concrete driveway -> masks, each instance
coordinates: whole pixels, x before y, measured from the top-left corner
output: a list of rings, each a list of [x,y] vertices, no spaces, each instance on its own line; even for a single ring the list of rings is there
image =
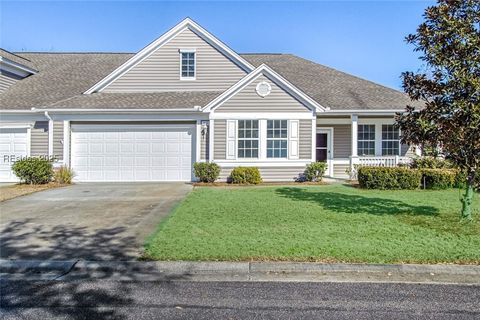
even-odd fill
[[[182,183],[96,183],[94,184],[80,184],[36,193],[0,203],[0,258],[5,259],[43,259],[59,260],[74,259],[97,260],[131,260],[137,258],[141,255],[145,238],[154,231],[160,221],[168,215],[173,206],[185,197],[193,186]]]

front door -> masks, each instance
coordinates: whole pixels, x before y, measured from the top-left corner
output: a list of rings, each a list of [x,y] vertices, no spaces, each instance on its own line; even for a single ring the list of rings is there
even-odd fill
[[[329,134],[326,132],[316,133],[316,161],[326,161],[330,158],[329,141]]]

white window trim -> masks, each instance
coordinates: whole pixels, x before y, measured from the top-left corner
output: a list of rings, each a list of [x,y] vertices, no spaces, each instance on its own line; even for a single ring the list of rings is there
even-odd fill
[[[290,126],[292,122],[296,122],[299,126],[299,119],[285,119],[287,118],[279,119],[276,118],[272,119],[260,119],[253,117],[244,117],[243,119],[227,120],[226,137],[226,159],[229,161],[254,162],[290,162],[299,160],[299,155],[294,157],[290,156],[291,144],[292,139],[290,136]],[[287,158],[267,158],[267,120],[287,120]],[[238,157],[238,133],[239,127],[237,122],[241,120],[258,120],[258,128],[259,132],[258,139],[258,158],[242,158]],[[228,138],[228,122],[235,122],[235,138]],[[230,140],[235,140],[235,156],[228,156],[228,144]],[[298,146],[300,136],[296,140]],[[312,131],[313,133],[315,129],[314,127]]]
[[[375,156],[377,157],[381,157],[382,155],[382,125],[392,125],[395,123],[395,119],[391,118],[377,118],[379,119],[371,118],[359,118],[358,121],[358,125],[375,125]],[[400,138],[399,141],[399,153],[401,153],[401,147]],[[401,135],[401,131],[399,131],[399,135]],[[360,156],[362,155],[357,155]]]
[[[265,134],[265,140],[264,138],[265,144],[264,148],[265,152],[265,158],[270,160],[271,159],[280,159],[287,160],[289,157],[289,149],[290,151],[289,144],[289,135],[290,131],[289,128],[290,124],[290,120],[284,119],[268,119],[265,121],[266,127],[262,128]],[[285,121],[287,122],[287,126],[286,128],[287,132],[287,136],[284,138],[268,138],[268,121]],[[285,140],[287,143],[286,152],[287,150],[286,157],[268,157],[268,140],[276,141],[280,141]]]
[[[180,49],[179,50],[179,72],[180,80],[183,81],[194,81],[196,80],[197,72],[197,58],[196,49],[194,48],[182,48]],[[182,76],[182,53],[194,53],[194,76],[192,77],[186,77]]]
[[[358,124],[357,133],[357,138],[356,136],[357,142],[357,152],[358,156],[373,156],[377,155],[378,151],[378,145],[377,147],[378,141],[378,131],[377,129],[378,127],[379,126],[374,123],[360,123],[362,124]],[[363,140],[358,139],[358,134],[360,131],[360,126],[373,126],[375,135],[373,140]],[[374,144],[374,153],[372,154],[365,155],[358,152],[359,144],[360,141],[365,142],[373,142]],[[381,129],[381,124],[380,127]]]
[[[380,126],[380,138],[381,142],[380,149],[380,154],[383,156],[400,156],[401,152],[400,129],[396,128],[397,131],[398,129],[399,139],[383,139],[383,125],[393,125],[391,124],[383,124],[381,125]],[[398,146],[398,152],[397,154],[389,155],[383,155],[383,142],[385,141],[390,141],[388,142],[394,141],[392,142],[397,142]]]
[[[246,161],[253,160],[257,161],[261,159],[263,159],[263,150],[265,150],[265,156],[266,154],[266,144],[265,142],[265,147],[263,147],[263,143],[262,134],[263,131],[261,125],[262,120],[252,119],[242,119],[236,121],[235,145],[235,159],[239,159],[243,161],[246,160]],[[258,140],[258,148],[257,157],[251,157],[247,158],[241,157],[238,156],[239,152],[238,153],[239,149],[238,144],[239,140]],[[239,126],[238,122],[241,121],[258,121],[258,138],[245,138],[239,139]]]

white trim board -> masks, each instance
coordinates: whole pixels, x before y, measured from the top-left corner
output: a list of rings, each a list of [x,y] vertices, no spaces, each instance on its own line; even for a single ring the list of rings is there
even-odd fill
[[[315,119],[311,113],[305,112],[297,113],[299,112],[289,112],[291,113],[285,112],[280,113],[278,112],[270,112],[272,113],[264,112],[253,113],[251,112],[243,112],[235,113],[227,112],[221,113],[210,113],[209,118],[212,119],[235,120],[260,120],[264,119],[269,120],[273,120],[296,119]]]
[[[263,75],[287,92],[296,98],[308,108],[314,112],[318,111],[323,112],[329,109],[322,106],[313,99],[300,90],[276,72],[265,64],[263,64],[248,74],[231,87],[209,103],[201,110],[204,112],[214,112],[215,109],[227,101],[233,96],[254,81],[260,76]]]
[[[37,71],[26,66],[15,62],[7,58],[1,57],[0,58],[0,63],[5,64],[6,68],[7,66],[7,71],[13,72],[10,69],[14,69],[13,73],[17,74],[24,77],[27,75],[31,74],[35,74],[38,72]]]
[[[100,92],[114,81],[151,55],[155,51],[174,38],[178,34],[188,28],[229,58],[240,67],[247,72],[251,72],[254,68],[251,64],[210,33],[191,19],[187,17],[171,29],[145,47],[119,67],[111,73],[83,93],[86,94],[90,94],[96,92]]]

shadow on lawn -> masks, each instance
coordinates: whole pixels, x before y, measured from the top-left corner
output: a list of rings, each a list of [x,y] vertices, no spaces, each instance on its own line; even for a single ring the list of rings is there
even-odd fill
[[[433,216],[438,215],[439,211],[437,208],[429,206],[414,206],[401,201],[382,198],[362,197],[364,196],[330,192],[313,192],[308,189],[285,187],[276,190],[277,194],[286,198],[298,201],[305,201],[312,202],[319,205],[328,210],[340,213],[365,213],[375,215],[394,215],[405,214],[416,215]]]

